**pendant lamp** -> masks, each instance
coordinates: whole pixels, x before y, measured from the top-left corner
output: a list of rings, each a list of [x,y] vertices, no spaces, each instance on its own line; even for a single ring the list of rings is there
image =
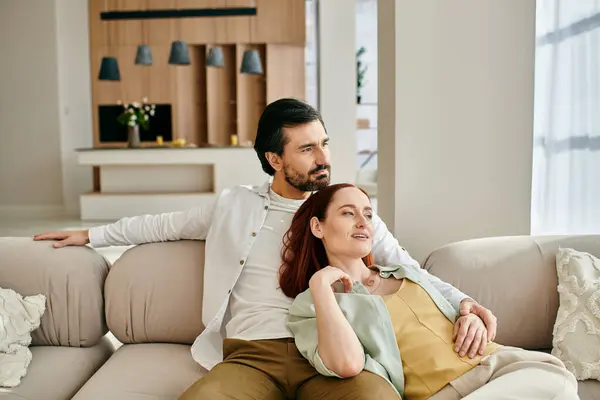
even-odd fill
[[[213,47],[209,49],[209,52],[206,59],[206,66],[217,67],[223,67],[224,65],[224,58],[223,51],[221,47]]]
[[[263,70],[260,54],[257,50],[246,50],[243,54],[242,62],[241,67],[241,73],[250,74],[264,74]]]
[[[172,45],[169,60],[169,64],[174,65],[189,65],[190,63],[189,49],[187,43],[180,41],[175,41]]]
[[[150,47],[147,45],[141,45],[139,46],[138,47],[135,62],[136,65],[152,65],[153,63],[153,59]]]
[[[116,81],[120,81],[120,72],[117,60],[113,57],[103,57],[99,74],[99,80]]]

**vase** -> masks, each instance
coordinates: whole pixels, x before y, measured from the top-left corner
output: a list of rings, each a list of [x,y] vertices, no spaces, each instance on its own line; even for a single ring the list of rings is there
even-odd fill
[[[140,140],[139,125],[136,125],[132,126],[128,126],[128,147],[131,148],[139,148],[140,146]]]

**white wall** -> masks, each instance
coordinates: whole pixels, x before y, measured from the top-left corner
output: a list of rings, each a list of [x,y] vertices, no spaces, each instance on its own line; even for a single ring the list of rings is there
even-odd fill
[[[59,116],[58,111],[58,77],[55,10],[55,1],[5,0],[0,2],[0,191],[0,210],[9,214],[16,210],[36,209],[40,206],[52,210],[62,207],[62,183]]]
[[[91,93],[89,71],[89,51],[87,1],[75,0],[50,0],[41,2],[28,0],[5,0],[0,3],[0,50],[2,54],[0,65],[0,215],[33,215],[78,214],[79,193],[91,190],[91,169],[76,166],[74,148],[92,146]]]
[[[394,0],[379,3],[379,210],[403,245],[419,260],[440,245],[464,239],[488,236],[528,234],[530,226],[535,18],[535,0],[511,0],[495,1],[465,0],[458,2],[431,0]]]
[[[56,0],[56,8],[58,52],[59,110],[61,138],[61,152],[63,187],[63,194],[65,213],[75,216],[79,216],[79,194],[92,191],[92,171],[90,167],[78,166],[75,149],[93,146],[90,63],[89,48],[89,26],[88,1],[76,0]]]
[[[332,158],[332,182],[354,182],[356,178],[356,138],[356,75],[355,52],[356,18],[356,6],[354,1],[344,0],[319,0],[318,5],[319,25],[318,29],[319,45],[319,107],[329,134]]]

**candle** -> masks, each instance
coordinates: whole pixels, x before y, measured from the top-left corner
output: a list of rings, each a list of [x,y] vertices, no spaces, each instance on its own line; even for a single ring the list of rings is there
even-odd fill
[[[233,134],[232,136],[231,134],[230,142],[231,146],[237,146],[238,144],[238,139],[237,135]]]

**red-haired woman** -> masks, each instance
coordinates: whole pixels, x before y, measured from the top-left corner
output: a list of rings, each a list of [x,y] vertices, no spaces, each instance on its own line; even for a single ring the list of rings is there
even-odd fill
[[[485,324],[475,315],[459,316],[458,311],[431,284],[412,269],[401,265],[383,266],[372,265],[371,253],[373,229],[371,218],[373,213],[368,195],[351,184],[338,184],[322,189],[308,198],[298,210],[284,239],[283,258],[280,285],[285,295],[295,298],[287,324],[293,333],[298,350],[323,375],[340,378],[351,378],[364,370],[380,375],[395,388],[398,395],[408,399],[475,399],[578,399],[576,380],[559,359],[549,354],[502,346],[487,340]],[[478,324],[477,334],[483,346],[474,358],[461,356],[455,351],[454,342],[457,331],[471,324]]]

